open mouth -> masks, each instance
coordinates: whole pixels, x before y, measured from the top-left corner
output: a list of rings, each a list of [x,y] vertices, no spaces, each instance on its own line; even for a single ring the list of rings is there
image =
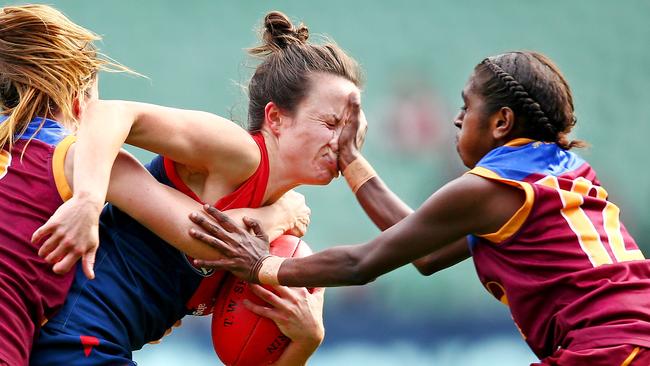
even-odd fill
[[[338,171],[338,164],[336,155],[332,153],[326,153],[322,155],[329,169],[333,171]]]

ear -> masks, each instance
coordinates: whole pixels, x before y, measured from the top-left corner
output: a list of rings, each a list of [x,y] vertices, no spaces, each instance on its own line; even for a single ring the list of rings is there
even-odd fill
[[[73,99],[73,107],[72,111],[74,115],[74,117],[78,120],[80,120],[82,115],[85,108],[83,98],[79,98],[79,96],[78,96]]]
[[[511,108],[507,107],[501,107],[493,116],[492,123],[492,133],[495,140],[505,140],[509,139],[509,135],[515,130],[515,113]]]
[[[273,102],[268,102],[265,107],[264,114],[264,124],[274,135],[278,136],[280,133],[280,128],[282,124],[282,114],[280,108]]]

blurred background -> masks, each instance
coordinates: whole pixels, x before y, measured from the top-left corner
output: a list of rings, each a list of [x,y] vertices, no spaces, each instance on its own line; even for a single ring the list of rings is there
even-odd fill
[[[254,65],[244,51],[258,42],[257,30],[266,11],[277,9],[308,25],[311,33],[329,35],[362,64],[366,78],[362,102],[370,124],[365,154],[389,186],[415,209],[436,189],[465,171],[454,150],[452,119],[461,104],[460,92],[474,66],[486,56],[517,49],[535,50],[547,54],[561,67],[574,92],[578,123],[572,137],[586,140],[592,146],[580,152],[595,167],[612,200],[621,207],[624,221],[647,255],[650,251],[650,171],[646,162],[650,151],[647,141],[650,131],[650,2],[645,0],[611,1],[604,0],[496,1],[388,1],[356,0],[247,2],[241,1],[184,1],[124,0],[102,1],[67,0],[49,2],[78,23],[104,36],[101,50],[149,79],[103,74],[99,81],[102,99],[127,99],[208,111],[245,123],[247,102],[244,89]],[[422,277],[410,265],[385,276],[364,287],[329,289],[326,295],[326,340],[310,362],[314,365],[524,365],[537,360],[520,337],[506,309],[481,287],[470,260],[430,277]],[[362,211],[342,179],[326,187],[301,188],[313,212],[311,228],[305,239],[316,251],[337,244],[361,243],[379,233]],[[210,318],[187,318],[183,326],[157,345],[147,346],[133,355],[140,365],[220,365],[211,347]],[[132,149],[144,163],[152,155]]]

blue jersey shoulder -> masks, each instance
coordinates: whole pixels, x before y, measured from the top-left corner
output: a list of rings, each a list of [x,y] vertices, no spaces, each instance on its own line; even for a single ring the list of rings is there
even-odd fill
[[[511,146],[505,145],[492,150],[480,160],[477,166],[488,169],[496,173],[503,178],[521,181],[532,174],[536,174],[558,176],[574,170],[582,165],[586,162],[577,155],[561,148],[556,143],[546,143],[535,141],[523,145],[515,146]]]
[[[38,140],[47,144],[55,146],[66,137],[72,133],[56,121],[49,119],[44,119],[38,116],[29,123],[26,130],[16,139],[33,139]],[[9,117],[3,114],[0,118],[0,125]]]

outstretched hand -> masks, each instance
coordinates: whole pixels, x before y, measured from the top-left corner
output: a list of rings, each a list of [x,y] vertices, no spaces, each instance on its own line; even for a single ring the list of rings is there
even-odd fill
[[[338,162],[340,170],[343,172],[348,165],[360,155],[360,151],[365,141],[366,133],[368,128],[368,124],[360,103],[360,97],[358,93],[350,93],[344,114],[345,124],[341,132],[338,145],[339,149]]]
[[[81,257],[83,271],[87,278],[91,279],[95,277],[93,268],[94,268],[95,257],[99,242],[98,226],[100,212],[103,205],[81,198],[74,196],[61,205],[47,222],[33,233],[31,241],[35,243],[40,242],[46,238],[39,250],[38,255],[44,258],[46,262],[53,264],[53,271],[58,274],[65,274],[72,268]]]
[[[190,219],[205,231],[192,228],[189,232],[190,236],[213,247],[222,254],[224,258],[216,260],[205,260],[195,259],[194,264],[200,267],[229,271],[248,282],[259,283],[257,272],[262,260],[269,255],[269,241],[267,236],[262,230],[258,221],[247,217],[243,218],[246,227],[251,230],[253,234],[238,226],[226,215],[213,206],[205,205],[203,210],[217,222],[215,226],[204,214],[195,212],[190,215]]]

